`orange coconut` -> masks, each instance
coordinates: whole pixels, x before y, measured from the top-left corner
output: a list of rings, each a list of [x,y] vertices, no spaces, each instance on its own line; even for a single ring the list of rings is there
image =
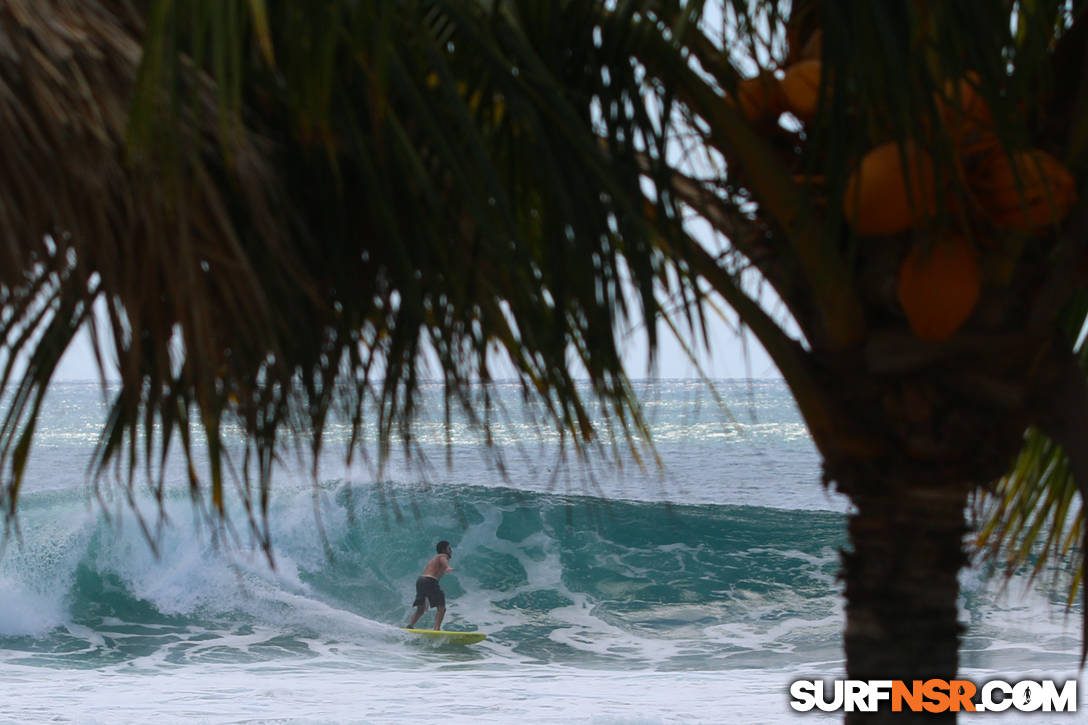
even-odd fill
[[[848,180],[843,201],[844,216],[857,233],[864,236],[875,236],[897,234],[934,215],[937,208],[936,185],[933,163],[929,154],[910,141],[903,146],[896,142],[888,142],[875,148],[865,155]]]
[[[822,66],[820,61],[816,59],[799,61],[786,69],[784,77],[781,82],[781,88],[786,100],[787,109],[804,122],[809,120],[815,115],[818,108]]]
[[[786,110],[786,100],[781,88],[779,80],[770,73],[765,73],[752,78],[743,79],[738,82],[736,95],[739,101],[740,107],[745,116],[749,121],[756,122],[775,119]]]
[[[1035,149],[1009,155],[999,150],[987,156],[971,179],[971,184],[988,219],[997,226],[1028,232],[1059,223],[1070,210],[1077,198],[1074,177],[1062,163],[1046,152]]]
[[[800,60],[820,59],[822,54],[822,30],[816,29],[804,45],[800,56]]]
[[[994,120],[989,106],[978,91],[980,80],[978,74],[972,71],[956,81],[950,80],[944,84],[942,93],[937,95],[936,102],[941,120],[959,151],[965,155],[971,155],[994,149],[1000,142],[994,130]]]
[[[900,304],[915,335],[923,340],[940,341],[948,339],[961,327],[975,309],[980,295],[981,275],[977,252],[966,238],[956,235],[950,235],[938,239],[931,245],[914,245],[900,267],[897,290]]]

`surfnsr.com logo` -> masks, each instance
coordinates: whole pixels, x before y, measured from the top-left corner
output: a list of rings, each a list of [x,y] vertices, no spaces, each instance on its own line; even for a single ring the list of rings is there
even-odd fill
[[[790,685],[790,705],[794,711],[807,712],[816,709],[823,711],[870,712],[889,710],[893,712],[1001,712],[1011,709],[1023,712],[1075,712],[1077,708],[1077,680],[1069,680],[1060,685],[1053,680],[1025,680],[1013,683],[1000,680],[991,680],[979,686],[968,680],[928,679],[908,682],[900,680],[834,680],[829,683],[819,680],[797,680]]]

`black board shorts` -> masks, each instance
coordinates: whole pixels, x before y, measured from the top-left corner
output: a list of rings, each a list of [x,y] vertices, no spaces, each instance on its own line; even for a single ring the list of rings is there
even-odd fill
[[[445,607],[445,595],[439,584],[438,580],[427,576],[420,576],[416,582],[416,590],[417,594],[413,606],[419,607],[429,603],[429,608],[441,607]]]

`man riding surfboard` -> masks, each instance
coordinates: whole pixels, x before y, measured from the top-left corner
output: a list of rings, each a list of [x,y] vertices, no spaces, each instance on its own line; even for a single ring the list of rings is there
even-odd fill
[[[431,558],[416,581],[416,597],[413,603],[416,609],[411,618],[407,628],[412,630],[418,620],[428,608],[436,608],[434,630],[440,630],[446,610],[445,601],[445,594],[439,584],[440,578],[445,574],[454,570],[450,564],[453,552],[451,545],[448,541],[442,540],[436,546],[436,555]]]

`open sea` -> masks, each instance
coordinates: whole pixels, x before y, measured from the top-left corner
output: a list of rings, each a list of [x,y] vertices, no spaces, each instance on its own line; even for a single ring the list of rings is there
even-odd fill
[[[497,387],[504,410],[492,428],[501,465],[462,420],[443,421],[441,388],[426,388],[416,443],[428,465],[395,459],[380,472],[364,460],[344,464],[345,427],[332,427],[316,475],[288,449],[275,475],[269,518],[274,547],[274,568],[250,535],[236,494],[230,493],[231,527],[217,531],[189,498],[186,469],[177,459],[167,463],[164,518],[140,476],[131,503],[123,487],[108,479],[93,488],[86,471],[105,412],[98,384],[59,383],[50,390],[20,501],[18,523],[0,559],[0,724],[341,723],[431,722],[538,723],[764,723],[841,721],[841,714],[792,713],[787,689],[793,680],[842,676],[842,596],[837,576],[849,502],[820,485],[820,460],[785,386],[778,380],[717,381],[722,407],[702,382],[673,380],[638,384],[661,464],[638,462],[608,446],[581,460],[552,433],[534,426],[515,385]],[[1007,587],[974,569],[963,573],[963,676],[978,681],[1078,677],[1080,604],[1067,611],[1063,588],[1016,578]],[[447,628],[488,632],[488,640],[469,647],[425,643],[405,633],[416,578],[441,538],[453,542],[455,570],[441,581],[448,597]],[[1079,714],[961,714],[961,722],[1078,722],[1088,708],[1088,682],[1081,676]]]

